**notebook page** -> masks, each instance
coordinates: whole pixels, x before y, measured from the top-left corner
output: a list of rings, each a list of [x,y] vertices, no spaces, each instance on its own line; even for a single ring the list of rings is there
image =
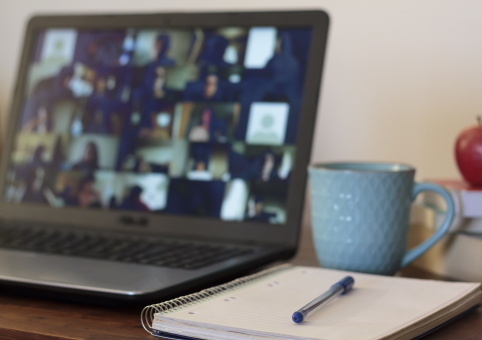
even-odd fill
[[[339,297],[327,305],[316,310],[301,324],[295,324],[291,319],[292,313],[311,301],[348,273],[326,269],[303,267],[296,267],[262,279],[232,292],[225,293],[201,303],[165,315],[167,318],[186,323],[200,323],[207,327],[238,330],[249,329],[255,334],[263,333],[280,334],[290,337],[334,340],[375,339],[408,325],[434,312],[455,301],[477,288],[479,284],[445,282],[388,277],[354,273],[350,273],[355,279],[355,287],[347,294]]]

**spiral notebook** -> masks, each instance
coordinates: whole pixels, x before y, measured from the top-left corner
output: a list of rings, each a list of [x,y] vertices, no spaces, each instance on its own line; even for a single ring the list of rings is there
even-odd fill
[[[141,316],[144,328],[152,334],[171,339],[245,340],[290,339],[316,340],[414,339],[468,311],[476,309],[481,302],[481,283],[446,282],[354,273],[318,268],[283,265],[184,297],[145,307]],[[352,290],[312,313],[303,323],[295,324],[291,319],[292,313],[321,294],[346,275],[354,276],[355,284]]]

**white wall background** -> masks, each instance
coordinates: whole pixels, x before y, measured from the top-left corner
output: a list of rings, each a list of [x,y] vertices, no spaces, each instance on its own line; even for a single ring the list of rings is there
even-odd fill
[[[411,163],[418,168],[417,178],[458,176],[453,154],[453,145],[458,132],[464,127],[475,124],[475,114],[482,114],[482,1],[476,0],[270,0],[223,1],[219,0],[179,0],[175,1],[157,0],[76,0],[0,0],[0,113],[4,127],[18,65],[25,24],[28,18],[35,13],[144,12],[176,10],[205,10],[305,9],[322,8],[330,14],[331,24],[322,90],[322,96],[313,153],[313,161],[344,160],[387,160]]]

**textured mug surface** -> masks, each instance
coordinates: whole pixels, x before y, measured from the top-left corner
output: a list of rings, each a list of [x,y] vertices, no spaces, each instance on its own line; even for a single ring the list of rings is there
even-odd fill
[[[391,275],[427,250],[443,236],[450,226],[453,216],[453,204],[451,196],[442,188],[433,184],[414,184],[415,169],[407,165],[390,163],[330,163],[316,165],[309,167],[313,238],[318,259],[322,267],[378,274]],[[409,252],[406,251],[411,203],[417,194],[425,189],[437,192],[445,198],[449,208],[445,223],[436,235]]]

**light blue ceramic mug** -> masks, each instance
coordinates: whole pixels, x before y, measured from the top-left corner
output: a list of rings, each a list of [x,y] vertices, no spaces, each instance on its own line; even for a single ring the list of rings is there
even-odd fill
[[[450,194],[442,187],[429,183],[414,183],[415,169],[408,165],[392,163],[366,163],[347,162],[318,164],[308,167],[310,183],[313,238],[318,260],[322,267],[377,274],[392,275],[428,250],[448,231],[454,217],[454,203]],[[407,251],[406,246],[409,227],[410,207],[416,196],[423,191],[434,191],[444,198],[448,207],[445,221],[439,230],[430,238],[413,249]]]

